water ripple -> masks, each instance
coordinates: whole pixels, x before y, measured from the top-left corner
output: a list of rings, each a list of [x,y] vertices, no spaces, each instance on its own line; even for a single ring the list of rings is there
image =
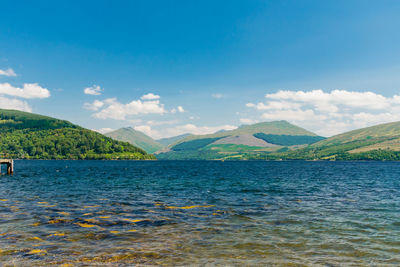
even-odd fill
[[[249,162],[176,161],[141,162],[123,161],[16,161],[15,176],[0,176],[0,264],[5,265],[31,266],[38,265],[85,266],[90,265],[117,266],[144,265],[184,266],[191,265],[306,266],[400,266],[400,163],[384,162]]]

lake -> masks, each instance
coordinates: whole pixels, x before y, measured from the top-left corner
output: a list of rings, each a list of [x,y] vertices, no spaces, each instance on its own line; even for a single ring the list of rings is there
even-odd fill
[[[253,161],[60,161],[15,161],[15,172],[13,176],[2,175],[0,185],[0,265],[20,266],[49,265],[74,266],[100,265],[104,266],[153,265],[177,266],[186,265],[263,266],[267,265],[286,266],[400,266],[400,162],[316,162],[294,161],[269,162]]]

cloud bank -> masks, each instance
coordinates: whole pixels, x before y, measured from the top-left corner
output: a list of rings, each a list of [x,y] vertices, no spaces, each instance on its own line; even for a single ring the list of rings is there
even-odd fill
[[[125,120],[129,122],[137,121],[139,118],[132,118],[132,116],[141,116],[145,115],[154,114],[162,115],[166,113],[173,114],[177,112],[181,113],[186,112],[182,106],[178,106],[168,111],[160,101],[160,96],[152,93],[149,93],[142,96],[138,99],[127,103],[122,103],[115,98],[110,98],[103,100],[96,100],[91,103],[84,103],[83,107],[88,110],[96,111],[92,116],[98,119],[111,119],[123,121]]]
[[[135,100],[125,104],[120,102],[115,98],[109,98],[102,101],[97,100],[92,103],[85,103],[84,108],[98,112],[94,113],[93,117],[100,119],[128,120],[127,119],[128,116],[138,115],[153,114],[163,114],[167,112],[163,104],[161,104],[159,100],[155,100],[155,97],[159,98],[160,97],[152,94],[148,94],[141,97],[141,99]]]
[[[301,91],[293,91],[281,90],[275,93],[265,95],[266,101],[257,103],[249,103],[245,106],[263,112],[261,116],[262,120],[287,120],[305,128],[312,130],[321,135],[329,136],[353,129],[370,126],[375,124],[396,121],[400,120],[400,95],[395,95],[388,97],[372,92],[358,92],[342,90],[334,90],[330,92],[325,92],[321,90]]]

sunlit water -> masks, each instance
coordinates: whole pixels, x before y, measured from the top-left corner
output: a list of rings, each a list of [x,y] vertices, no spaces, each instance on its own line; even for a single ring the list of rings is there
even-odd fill
[[[0,176],[0,265],[32,266],[37,265],[85,266],[166,265],[281,266],[400,266],[400,163],[358,162],[249,162],[165,161],[146,162],[124,161],[16,161],[14,176]]]

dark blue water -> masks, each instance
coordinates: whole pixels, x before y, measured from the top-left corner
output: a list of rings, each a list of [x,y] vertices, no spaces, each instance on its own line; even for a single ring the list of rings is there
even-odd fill
[[[260,162],[172,161],[16,161],[14,176],[0,176],[0,262],[4,265],[50,265],[77,266],[100,265],[218,265],[337,266],[348,265],[361,266],[400,265],[400,163],[384,162]]]

